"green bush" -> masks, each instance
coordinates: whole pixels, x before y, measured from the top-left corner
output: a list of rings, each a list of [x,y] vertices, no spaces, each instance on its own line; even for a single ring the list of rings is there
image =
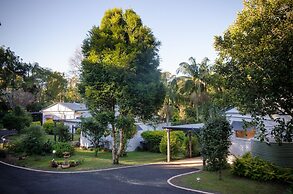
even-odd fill
[[[53,135],[54,133],[54,124],[53,120],[49,119],[51,120],[47,120],[43,125],[43,127],[46,133],[50,135]]]
[[[44,131],[41,126],[35,125],[36,126],[32,125],[31,126],[21,131],[21,135],[10,145],[9,149],[14,152],[20,154],[25,153],[23,154],[34,155],[32,154],[39,155],[43,155],[47,153],[51,153],[52,149],[52,143],[48,140],[47,142],[43,141],[45,140],[45,135]]]
[[[59,123],[61,124],[58,124],[56,128],[58,136],[58,141],[62,142],[66,142],[71,140],[71,133],[69,131],[69,127],[63,124],[64,123]]]
[[[69,152],[72,156],[74,153],[74,147],[68,143],[66,142],[56,142],[53,146],[53,150],[57,151],[56,152],[55,155],[58,157],[63,157],[63,153],[65,152]]]
[[[171,132],[170,133],[170,156],[171,158],[175,158],[180,153],[182,153],[182,146],[185,136],[184,132],[180,131],[173,131]],[[166,133],[162,139],[161,138],[160,149],[161,153],[167,153],[167,136]]]
[[[258,157],[253,157],[250,153],[246,153],[242,158],[237,158],[233,164],[232,167],[232,174],[249,178],[253,180],[262,181],[293,181],[293,174],[292,169],[284,169],[276,166],[271,163],[261,159]]]
[[[41,122],[39,121],[34,121],[36,122],[32,122],[31,125],[32,126],[41,126]]]
[[[30,126],[21,131],[21,136],[13,142],[10,149],[15,152],[18,153],[25,153],[29,155],[36,154],[42,154],[43,152],[43,147],[45,135],[41,126]]]
[[[19,131],[24,128],[30,126],[32,119],[31,115],[28,113],[23,109],[19,107],[17,107],[11,112],[6,113],[2,120],[3,127],[10,130],[13,129]]]
[[[80,127],[75,130],[75,134],[80,135],[81,133],[81,128]]]
[[[141,134],[145,142],[144,150],[146,151],[155,152],[159,153],[160,151],[160,143],[162,139],[166,132],[162,130],[156,130],[154,131],[146,131]]]
[[[198,139],[194,134],[191,138],[192,152],[192,157],[195,157],[200,155],[200,151]],[[184,152],[185,156],[185,157],[189,157],[190,153],[189,155],[189,138],[187,135],[184,139],[182,146],[182,151]]]

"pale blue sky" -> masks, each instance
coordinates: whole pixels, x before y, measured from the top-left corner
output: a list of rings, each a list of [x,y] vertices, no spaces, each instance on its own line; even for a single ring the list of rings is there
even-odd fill
[[[132,8],[137,14],[141,16],[143,23],[152,29],[155,36],[162,44],[160,48],[160,53],[161,63],[160,68],[164,71],[175,73],[179,63],[188,60],[192,55],[199,63],[205,56],[213,60],[216,58],[216,53],[213,47],[213,37],[216,35],[221,35],[234,21],[238,12],[243,8],[242,0],[130,0],[0,0],[0,21],[2,24],[0,27],[0,44],[9,47],[26,62],[38,62],[41,66],[48,67],[54,70],[65,72],[69,71],[69,60],[73,55],[75,50],[82,42],[86,35],[93,25],[98,26],[105,11],[108,9],[116,7],[125,9]]]

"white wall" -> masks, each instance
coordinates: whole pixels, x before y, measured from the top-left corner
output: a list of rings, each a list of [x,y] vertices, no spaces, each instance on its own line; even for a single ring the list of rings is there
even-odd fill
[[[241,156],[246,153],[251,151],[251,146],[253,139],[238,138],[233,135],[231,138],[231,142],[232,144],[229,148],[229,152],[233,155],[237,156]]]
[[[153,130],[153,127],[149,125],[145,125],[141,123],[139,123],[140,127],[144,130],[139,130],[133,138],[128,141],[127,150],[128,152],[133,151],[139,146],[140,146],[140,142],[144,140],[143,139],[141,136],[141,133],[148,130]],[[80,146],[89,148],[88,147],[92,146],[90,141],[88,139],[84,134],[81,134],[80,142]],[[112,138],[110,135],[102,139],[102,141],[104,141],[108,143],[107,149],[112,149]]]

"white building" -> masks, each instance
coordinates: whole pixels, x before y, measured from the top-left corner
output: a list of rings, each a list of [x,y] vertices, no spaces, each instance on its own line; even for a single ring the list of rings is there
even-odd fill
[[[232,144],[229,149],[230,153],[236,156],[240,156],[246,153],[251,151],[252,141],[254,141],[255,136],[258,132],[255,126],[247,127],[246,128],[244,122],[251,122],[253,119],[251,115],[249,114],[243,114],[235,108],[232,109],[225,112],[227,120],[228,120],[232,128],[233,133],[231,137],[231,142]],[[269,130],[273,128],[276,124],[270,117],[266,116],[262,118],[265,126],[265,128]]]

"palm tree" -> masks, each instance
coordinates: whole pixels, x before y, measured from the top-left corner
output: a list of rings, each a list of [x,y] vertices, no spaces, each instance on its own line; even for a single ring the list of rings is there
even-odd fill
[[[196,120],[199,121],[199,105],[202,104],[208,100],[207,89],[208,76],[210,72],[208,65],[209,60],[208,58],[204,58],[202,62],[200,64],[196,63],[196,60],[192,57],[189,58],[189,63],[185,62],[183,62],[179,64],[179,68],[177,70],[177,74],[181,73],[186,76],[181,76],[181,80],[184,80],[182,85],[181,86],[180,93],[185,96],[186,100],[186,101],[190,103],[191,107],[196,109]]]
[[[173,113],[174,109],[178,104],[178,95],[177,90],[178,92],[177,85],[176,76],[171,74],[170,72],[164,72],[161,74],[161,78],[166,90],[165,100],[164,101],[163,106],[159,113],[162,117],[163,116],[166,120],[167,125],[169,125],[170,119]]]

